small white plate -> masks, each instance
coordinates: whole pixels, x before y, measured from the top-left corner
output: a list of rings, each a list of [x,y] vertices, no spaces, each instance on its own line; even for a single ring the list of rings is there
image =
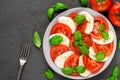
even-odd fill
[[[45,32],[43,40],[43,49],[45,58],[49,66],[57,73],[65,77],[72,79],[87,79],[95,76],[99,74],[105,70],[111,62],[114,56],[116,48],[117,39],[116,38],[116,34],[114,29],[112,25],[106,17],[105,17],[101,14],[89,8],[85,8],[79,7],[77,8],[73,8],[65,11],[60,14],[53,19],[48,26]],[[50,54],[50,49],[49,38],[51,29],[53,26],[57,21],[58,17],[63,16],[67,16],[71,13],[76,12],[78,13],[82,11],[87,11],[88,12],[93,16],[100,16],[104,18],[108,23],[109,28],[112,32],[113,30],[114,36],[114,46],[113,51],[109,58],[105,63],[103,67],[96,73],[95,74],[91,74],[87,77],[77,76],[69,76],[62,73],[61,69],[56,66],[52,60]]]

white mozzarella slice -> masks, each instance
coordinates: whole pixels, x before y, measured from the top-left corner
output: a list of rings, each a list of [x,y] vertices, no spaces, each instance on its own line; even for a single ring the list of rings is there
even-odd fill
[[[72,51],[68,51],[66,52],[65,52],[62,54],[56,57],[55,62],[56,65],[60,68],[64,68],[64,64],[68,57],[72,55],[73,54],[75,53]]]
[[[99,40],[97,40],[93,38],[92,39],[95,43],[104,45],[107,44],[111,43],[114,39],[114,36],[112,31],[108,31],[109,37],[109,39],[108,40],[104,40],[103,38]]]
[[[88,21],[85,31],[86,34],[90,34],[92,32],[94,24],[94,19],[92,15],[85,11],[82,11],[78,14],[81,14],[85,16],[87,21]]]
[[[49,37],[52,38],[54,36],[59,35],[63,37],[63,40],[60,44],[64,45],[68,47],[69,47],[70,43],[70,39],[65,35],[61,33],[55,33],[57,34],[53,34]]]
[[[86,77],[90,75],[92,73],[90,71],[86,69],[84,73],[80,73],[81,76]],[[80,66],[84,66],[82,56],[83,58],[83,55],[79,57],[79,64]]]
[[[71,30],[73,34],[76,30],[76,27],[74,21],[69,17],[62,16],[58,18],[58,22],[65,24],[66,24]]]
[[[89,57],[92,59],[97,61],[95,57],[96,53],[94,51],[93,47],[90,47],[89,50]],[[110,57],[105,57],[105,59],[101,62],[104,62]]]

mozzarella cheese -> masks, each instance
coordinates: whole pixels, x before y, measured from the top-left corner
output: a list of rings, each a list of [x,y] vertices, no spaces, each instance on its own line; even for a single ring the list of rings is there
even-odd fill
[[[99,40],[97,40],[93,38],[92,39],[95,43],[104,45],[107,44],[111,43],[114,39],[114,36],[112,31],[108,31],[109,37],[109,39],[108,40],[104,40],[103,38]]]
[[[90,34],[92,32],[94,24],[94,17],[93,19],[92,15],[85,11],[82,11],[78,14],[82,15],[81,14],[85,16],[87,21],[88,21],[85,31],[86,34]]]
[[[65,52],[62,54],[56,57],[55,62],[56,65],[60,68],[64,68],[64,64],[68,57],[72,55],[73,54],[75,53],[72,51],[68,51],[66,52]]]
[[[92,73],[86,69],[84,73],[80,73],[81,76],[86,77],[90,75]],[[83,63],[83,58],[82,60],[83,55],[79,57],[79,64],[80,66],[84,66],[85,67]]]
[[[89,57],[94,60],[96,60],[95,56],[96,54],[94,51],[93,47],[90,47],[89,50],[90,54],[89,52]],[[105,59],[101,62],[104,62],[110,57],[105,57]]]
[[[58,18],[58,22],[65,24],[66,24],[71,30],[73,34],[76,30],[76,27],[74,21],[69,17],[62,16]]]
[[[49,37],[52,38],[54,36],[59,35],[63,37],[63,40],[60,44],[64,45],[68,47],[69,47],[70,43],[70,39],[65,35],[61,33],[55,33],[57,34],[53,34]]]

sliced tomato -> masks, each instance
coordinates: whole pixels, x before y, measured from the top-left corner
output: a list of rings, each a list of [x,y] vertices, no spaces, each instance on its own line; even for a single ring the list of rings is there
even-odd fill
[[[85,42],[88,46],[89,48],[91,45],[91,39],[90,35],[82,33],[84,34],[82,34],[83,36],[83,42]]]
[[[77,30],[82,31],[80,32],[84,33],[88,22],[86,19],[83,24],[81,24],[77,25]]]
[[[63,45],[59,45],[55,46],[52,46],[50,50],[50,54],[53,61],[55,60],[57,56],[69,50],[69,48]]]
[[[117,2],[110,8],[109,13],[109,18],[112,23],[116,26],[120,27],[120,2]]]
[[[73,19],[74,21],[74,18],[79,14],[75,13],[71,13],[70,15],[69,13],[69,17]]]
[[[106,57],[107,56],[110,56],[113,50],[114,43],[112,41],[112,43],[104,45],[100,45],[100,44],[93,43],[93,47],[95,51],[96,52],[100,52],[101,51],[105,52]],[[97,50],[96,51],[96,49],[97,49]]]
[[[61,33],[65,35],[69,38],[71,37],[72,32],[70,28],[66,25],[62,23],[56,23],[52,28],[51,30],[51,34],[57,33]]]
[[[93,38],[97,39],[101,39],[102,37],[102,36],[99,29],[101,23],[102,24],[103,24],[105,31],[109,32],[107,31],[109,30],[107,21],[103,18],[101,17],[95,17],[94,20],[94,25],[93,30],[90,34]]]
[[[73,54],[69,57],[68,58],[65,62],[64,65],[64,67],[71,66],[72,67],[76,67],[78,64],[80,55],[73,53],[75,54]]]
[[[88,57],[90,56],[84,55],[83,54],[83,58],[81,59],[83,59],[83,63],[87,69],[93,73],[94,73],[100,70],[101,68],[104,64],[104,62],[97,62],[97,61],[90,58]]]
[[[80,74],[76,72],[71,73],[72,76],[79,76]]]
[[[102,11],[106,11],[107,10],[111,7],[112,3],[112,0],[90,0],[90,5],[94,10],[102,12]]]

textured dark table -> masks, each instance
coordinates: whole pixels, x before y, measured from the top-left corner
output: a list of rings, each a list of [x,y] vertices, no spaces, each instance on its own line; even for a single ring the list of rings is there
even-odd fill
[[[49,21],[47,17],[47,9],[53,4],[54,4],[59,1],[64,3],[70,8],[79,7],[81,6],[79,2],[79,0],[0,0],[0,80],[16,80],[17,78],[18,71],[19,67],[19,62],[18,58],[21,48],[21,46],[25,40],[32,40],[32,36],[34,31],[37,30],[40,34],[43,39],[44,33],[49,23]],[[29,60],[25,66],[24,69],[23,73],[21,77],[21,80],[48,80],[44,77],[44,73],[45,69],[49,68],[49,67],[45,60],[43,53],[42,47],[39,49],[38,49],[32,45],[32,48]],[[111,63],[106,70],[97,76],[87,80],[105,80],[106,77],[111,74],[111,70],[113,66],[117,64],[118,65],[120,66],[120,61],[119,63],[120,55],[120,50],[117,49],[114,57]],[[71,80],[66,78],[65,78],[57,74],[55,74],[55,76],[54,80]],[[120,39],[120,28],[114,27],[117,34],[117,38]],[[106,12],[105,15],[107,16]],[[120,80],[120,77],[119,78]]]

